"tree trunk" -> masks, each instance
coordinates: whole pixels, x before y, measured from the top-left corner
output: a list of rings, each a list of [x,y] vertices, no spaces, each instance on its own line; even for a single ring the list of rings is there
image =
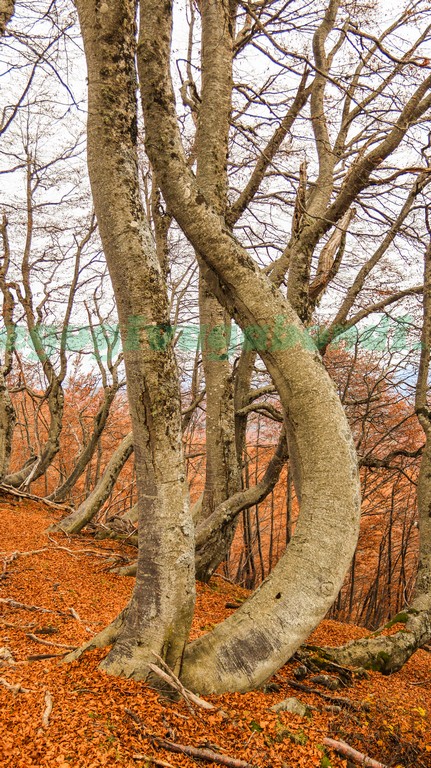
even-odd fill
[[[139,540],[138,571],[133,594],[127,609],[103,637],[115,642],[101,666],[108,672],[143,679],[149,677],[147,662],[154,660],[153,651],[162,656],[173,670],[178,671],[189,632],[194,603],[194,541],[181,439],[181,416],[179,384],[170,330],[167,289],[141,203],[137,165],[137,120],[135,58],[135,3],[131,0],[100,4],[95,0],[78,0],[77,4],[88,68],[89,94],[88,139],[88,167],[98,225],[116,299],[125,363],[134,442],[139,511]]]
[[[326,613],[340,589],[357,541],[360,514],[359,483],[356,458],[349,428],[339,398],[314,348],[290,305],[259,270],[207,202],[186,163],[177,125],[169,68],[171,20],[168,7],[153,0],[145,0],[142,5],[138,62],[146,128],[147,150],[169,209],[198,253],[208,282],[220,301],[244,330],[253,327],[267,330],[266,346],[260,354],[276,386],[294,432],[302,469],[302,495],[300,516],[289,547],[271,574],[252,597],[226,621],[185,649],[183,680],[188,687],[205,692],[244,691],[260,684],[286,661]]]
[[[0,370],[0,482],[2,482],[8,470],[12,446],[12,442],[16,418],[15,410],[12,402],[5,377],[2,370]]]
[[[99,482],[91,493],[75,511],[64,519],[52,526],[49,530],[60,530],[68,534],[75,534],[81,531],[95,516],[100,510],[112,491],[120,473],[123,467],[133,451],[133,436],[130,432],[123,440],[111,457]]]
[[[0,37],[4,34],[6,27],[12,16],[14,12],[15,4],[14,0],[0,0]]]
[[[206,473],[200,520],[210,516],[219,505],[239,490],[241,480],[235,451],[235,421],[233,380],[229,360],[230,318],[206,282],[204,275],[200,269],[199,303],[202,355],[206,392]],[[225,214],[227,198],[227,161],[231,106],[233,42],[235,31],[236,2],[225,3],[221,0],[213,0],[201,5],[202,27],[201,61],[202,77],[202,89],[196,140],[197,154],[197,180],[208,199],[221,217]],[[196,577],[203,581],[208,581],[213,571],[227,555],[235,530],[234,518],[230,524],[224,527],[223,539],[219,537],[211,556],[198,562]],[[208,96],[214,88],[218,89],[218,119],[214,121],[214,113]],[[221,17],[224,25],[224,35],[219,34]],[[208,541],[207,553],[212,545]],[[218,65],[213,66],[214,59]]]

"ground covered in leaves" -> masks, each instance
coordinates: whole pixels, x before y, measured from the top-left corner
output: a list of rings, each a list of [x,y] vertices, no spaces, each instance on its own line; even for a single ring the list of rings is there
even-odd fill
[[[143,683],[109,677],[97,669],[104,652],[93,651],[72,664],[57,663],[68,647],[78,646],[110,621],[126,603],[132,587],[132,579],[109,572],[113,565],[132,555],[132,551],[118,542],[98,542],[85,536],[70,538],[57,534],[48,536],[45,530],[59,516],[57,511],[33,500],[0,500],[0,765],[4,768],[99,768],[103,766],[197,766],[199,760],[161,748],[157,738],[214,752],[262,768],[338,768],[348,765],[347,760],[322,744],[325,737],[343,741],[388,766],[431,768],[431,654],[421,649],[400,672],[388,678],[376,673],[353,679],[347,687],[333,691],[306,676],[302,660],[294,659],[281,669],[264,691],[207,698],[216,706],[214,710],[190,709],[183,700],[169,701]],[[209,586],[198,585],[198,597],[193,629],[194,637],[221,621],[245,598],[245,592],[216,575]],[[335,645],[366,634],[365,630],[325,620],[310,638],[310,643]],[[303,716],[284,711],[274,712],[270,707],[289,697],[295,697],[308,706]]]

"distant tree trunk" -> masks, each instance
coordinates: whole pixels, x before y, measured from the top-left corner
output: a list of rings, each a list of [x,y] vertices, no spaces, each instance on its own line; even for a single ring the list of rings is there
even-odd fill
[[[225,549],[226,543],[226,530],[230,532],[232,528],[232,521],[237,521],[240,512],[260,503],[273,489],[277,482],[288,455],[285,430],[282,430],[277,446],[264,474],[259,483],[238,492],[219,505],[209,517],[199,519],[196,529],[196,571],[214,572]]]
[[[51,527],[50,530],[60,530],[68,534],[75,534],[82,530],[95,516],[100,510],[112,491],[123,467],[133,451],[133,436],[130,432],[117,448],[111,457],[99,482],[90,494],[73,513],[68,516]]]
[[[16,419],[15,410],[10,395],[4,373],[0,369],[0,482],[2,482],[8,470],[12,446],[12,442]]]

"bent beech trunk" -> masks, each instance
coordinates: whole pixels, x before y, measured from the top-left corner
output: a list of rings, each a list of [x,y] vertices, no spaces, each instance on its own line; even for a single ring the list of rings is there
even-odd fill
[[[75,534],[82,530],[95,516],[100,510],[112,491],[121,471],[133,450],[133,433],[128,433],[111,457],[105,469],[99,482],[91,493],[78,508],[71,514],[51,527],[50,530],[60,530],[68,534]]]
[[[288,549],[271,574],[248,601],[230,618],[186,648],[182,676],[185,686],[202,692],[245,691],[262,683],[290,657],[328,610],[340,589],[356,545],[359,527],[360,503],[357,463],[350,431],[340,401],[315,349],[290,305],[262,273],[224,225],[216,211],[208,204],[186,162],[178,130],[169,68],[170,46],[170,4],[161,4],[154,0],[142,2],[138,63],[146,130],[146,146],[167,205],[199,255],[207,282],[220,301],[244,330],[252,326],[267,329],[267,344],[260,354],[274,382],[294,433],[301,467],[302,493],[300,517]]]

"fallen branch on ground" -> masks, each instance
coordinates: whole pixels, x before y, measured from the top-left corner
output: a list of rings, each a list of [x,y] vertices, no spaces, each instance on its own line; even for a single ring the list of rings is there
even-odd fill
[[[180,744],[156,737],[152,737],[153,744],[169,751],[184,754],[191,757],[226,766],[229,768],[253,768],[250,763],[239,759],[229,757],[215,752],[206,748],[197,748]]]
[[[44,612],[47,613],[57,613],[54,611],[38,606],[24,604],[13,600],[9,598],[0,598],[0,603],[9,605],[10,607],[19,609],[23,610]]]
[[[328,701],[332,704],[350,708],[359,711],[367,708],[365,706],[352,701],[347,698],[329,695],[317,689],[292,680],[286,680],[287,684],[294,689],[308,693],[318,695]]]
[[[1,684],[8,690],[14,693],[15,694],[20,692],[25,693],[31,692],[30,691],[30,689],[27,689],[22,686],[18,683],[16,684],[12,684],[7,681],[2,677],[0,677],[0,684]]]
[[[121,559],[123,557],[116,553],[109,551],[104,553],[95,551],[90,549],[86,549],[72,550],[64,546],[55,544],[55,546],[42,548],[34,550],[22,552],[17,551],[10,554],[11,555],[6,555],[6,565],[18,558],[35,555],[47,552],[52,552],[58,550],[63,551],[76,559],[80,554],[87,555],[91,555],[105,559],[111,559],[114,555]]]
[[[65,644],[58,643],[50,641],[44,640],[31,633],[27,633],[27,637],[34,641],[47,646],[62,648],[69,650],[76,650],[77,646],[73,646]]]
[[[131,759],[138,760],[144,760],[146,763],[150,763],[159,766],[163,768],[174,768],[174,766],[166,761],[161,760],[153,756],[145,754],[139,754],[133,754]]]
[[[145,736],[150,742],[154,746],[174,752],[221,765],[227,766],[227,768],[254,768],[251,764],[239,759],[229,757],[206,748],[198,748],[166,740],[152,733],[148,732],[140,716],[126,707],[125,712],[140,728]]]
[[[53,701],[51,693],[47,690],[45,693],[45,707],[42,718],[42,728],[49,728],[49,718],[51,714],[53,705]]]
[[[20,610],[35,611],[60,615],[60,616],[65,617],[72,616],[76,620],[82,623],[82,619],[80,618],[78,614],[73,607],[70,607],[67,612],[59,610],[53,610],[44,608],[39,606],[29,605],[21,603],[9,598],[0,598],[0,604],[4,604],[8,605],[12,608],[15,608]]]
[[[0,484],[0,497],[9,495],[17,497],[36,501],[49,507],[60,510],[64,512],[72,512],[73,508],[71,506],[63,504],[59,504],[40,497],[33,494],[23,492],[5,484]]]
[[[323,744],[329,747],[343,756],[346,757],[356,763],[367,768],[388,768],[384,764],[375,760],[356,750],[346,743],[342,741],[338,741],[325,737],[323,740]]]

